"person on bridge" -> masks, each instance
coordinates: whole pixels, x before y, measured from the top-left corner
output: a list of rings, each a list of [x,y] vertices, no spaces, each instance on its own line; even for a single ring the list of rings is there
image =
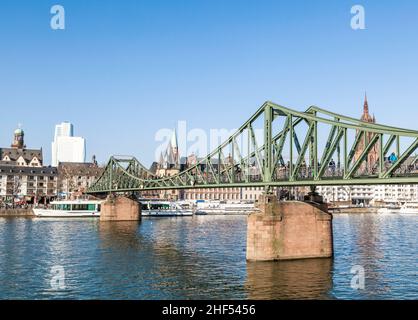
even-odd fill
[[[389,162],[392,164],[396,162],[398,160],[396,155],[393,151],[389,158]]]
[[[336,165],[334,160],[332,158],[329,164],[329,166],[333,175],[335,174]]]

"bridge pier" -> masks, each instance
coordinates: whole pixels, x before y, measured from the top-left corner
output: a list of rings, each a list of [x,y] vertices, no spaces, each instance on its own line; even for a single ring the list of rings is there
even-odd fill
[[[141,219],[141,205],[137,201],[130,199],[126,197],[121,197],[110,195],[102,205],[101,210],[100,221],[137,221]]]
[[[260,211],[252,214],[248,217],[247,234],[247,261],[265,261],[286,260],[316,258],[328,258],[333,256],[332,215],[327,212],[327,207],[325,203],[290,201],[279,202],[276,196],[268,194],[262,196],[259,203]],[[305,198],[306,201],[314,200],[320,201],[319,196],[313,193]]]

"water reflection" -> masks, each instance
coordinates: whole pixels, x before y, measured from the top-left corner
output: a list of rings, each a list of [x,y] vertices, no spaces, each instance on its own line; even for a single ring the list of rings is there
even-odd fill
[[[102,222],[98,223],[98,231],[101,242],[102,248],[109,248],[113,247],[124,248],[139,248],[138,228],[140,224],[140,221],[119,221],[117,222]]]
[[[272,300],[287,299],[325,299],[329,298],[329,292],[332,287],[332,277],[331,273],[332,265],[332,259],[308,259],[303,260],[272,262],[251,262],[247,263],[247,278],[245,284],[249,299],[262,300],[268,299]]]

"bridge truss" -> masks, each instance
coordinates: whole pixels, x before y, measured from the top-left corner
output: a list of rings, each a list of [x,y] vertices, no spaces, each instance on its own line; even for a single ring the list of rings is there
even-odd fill
[[[418,184],[418,172],[416,168],[418,157],[413,155],[418,147],[418,131],[365,122],[349,117],[330,112],[314,106],[310,107],[303,113],[267,101],[259,110],[222,144],[195,164],[170,177],[159,177],[145,168],[138,160],[132,157],[111,157],[101,177],[88,189],[87,193],[99,193],[178,189],[243,187],[276,187],[338,185],[388,184]],[[396,157],[388,162],[388,155],[393,152]]]

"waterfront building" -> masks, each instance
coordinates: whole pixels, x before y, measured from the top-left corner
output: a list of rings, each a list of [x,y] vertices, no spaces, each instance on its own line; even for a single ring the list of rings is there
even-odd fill
[[[42,149],[27,149],[24,140],[25,133],[20,127],[14,131],[14,137],[10,148],[0,148],[0,200],[10,202],[16,199],[30,203],[47,201],[56,196],[57,192],[57,169],[52,167],[43,167],[43,154]]]
[[[417,201],[418,197],[418,185],[379,185],[375,186],[373,199],[375,204],[384,203],[393,203],[397,202],[402,203],[414,201]]]
[[[326,202],[331,203],[348,203],[354,205],[366,205],[379,206],[388,203],[400,202],[401,203],[415,201],[418,199],[418,186],[414,185],[377,185],[373,186],[364,185],[360,186],[329,186],[317,187]]]
[[[100,177],[103,172],[104,168],[98,166],[98,165],[96,160],[94,156],[91,163],[82,163],[64,162],[60,162],[58,166],[58,193],[61,197],[70,198],[79,194],[81,194],[89,187]]]
[[[323,196],[325,202],[333,203],[338,202],[348,203],[355,205],[369,205],[374,198],[374,186],[364,185],[359,186],[321,186],[317,187],[317,191]]]
[[[28,203],[49,201],[57,195],[57,168],[49,167],[26,167],[11,165],[0,165],[0,198],[4,201],[12,201],[17,198]]]
[[[54,140],[52,143],[52,166],[58,166],[60,162],[64,162],[81,163],[85,162],[86,152],[86,142],[84,138],[80,137],[75,137],[74,134],[73,125],[67,122],[63,122],[55,127],[55,131]]]
[[[221,201],[226,200],[237,200],[237,201],[242,199],[242,188],[214,188],[208,189],[201,188],[197,189],[187,189],[182,192],[182,199],[187,200],[195,201],[196,200],[219,200]]]
[[[198,200],[236,200],[238,201],[242,199],[242,188],[213,188],[209,189],[205,188],[200,188],[196,189],[188,189],[180,191],[180,198],[183,200],[195,201]],[[191,167],[195,166],[199,162],[201,162],[201,171],[205,171],[207,163],[203,162],[204,158],[198,158],[194,153],[186,157],[181,158],[181,171],[187,170]],[[220,166],[217,159],[212,159],[212,165],[214,170],[217,171],[224,167]],[[225,163],[231,163],[233,159],[229,156],[225,158]],[[191,172],[191,174],[197,175],[197,173]]]

